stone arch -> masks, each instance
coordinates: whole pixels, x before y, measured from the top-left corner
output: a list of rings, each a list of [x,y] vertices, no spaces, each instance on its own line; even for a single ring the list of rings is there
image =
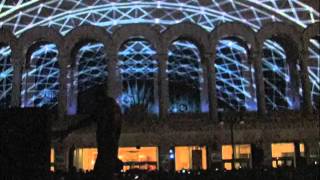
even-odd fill
[[[12,33],[9,29],[4,28],[0,28],[0,44],[3,43],[9,45],[12,50],[13,54],[12,52],[13,57],[18,57],[18,53],[20,52],[17,45],[18,45],[18,41],[15,35],[13,34]],[[15,58],[12,58],[12,61],[14,61]],[[13,63],[15,62],[11,62]]]
[[[22,58],[26,58],[25,57],[29,49],[34,42],[42,42],[40,41],[48,42],[52,43],[56,45],[59,53],[59,56],[61,56],[63,45],[63,38],[59,32],[53,29],[45,27],[36,27],[32,29],[23,33],[21,37],[19,38],[18,42],[22,52]],[[61,60],[61,58],[57,58],[59,59],[60,62]],[[23,63],[27,63],[25,60]]]
[[[248,47],[249,53],[253,51],[257,48],[257,42],[255,36],[255,32],[248,26],[244,24],[237,22],[228,22],[217,26],[210,34],[210,39],[209,37],[210,45],[210,51],[214,52],[216,51],[216,47],[220,39],[226,38],[229,37],[235,37],[239,38],[248,44],[252,46]]]
[[[18,41],[18,45],[21,51],[20,57],[22,61],[20,65],[23,71],[29,73],[30,59],[28,58],[32,50],[31,48],[34,47],[35,43],[52,43],[56,46],[59,53],[57,58],[58,62],[57,61],[57,66],[61,71],[61,65],[60,65],[63,59],[61,57],[63,45],[63,36],[57,31],[51,28],[45,27],[35,27],[26,32],[22,34]],[[27,91],[24,95],[24,105],[26,105],[29,98],[31,97],[27,97],[30,95]],[[29,89],[27,83],[23,83],[25,87],[21,87],[19,90],[19,94],[22,89],[26,90]],[[25,81],[27,82],[29,77],[27,77],[29,76],[25,77]],[[19,78],[22,78],[16,82],[20,82],[23,81],[22,77]],[[61,78],[60,74],[58,78],[58,79]],[[23,74],[19,74],[20,77]],[[31,94],[33,96],[32,92]]]
[[[208,32],[199,26],[195,24],[188,22],[184,23],[180,23],[175,25],[170,26],[168,29],[163,32],[161,37],[162,41],[162,53],[166,53],[169,47],[174,41],[179,40],[187,40],[193,42],[199,49],[201,53],[202,58],[202,61],[205,60],[204,55],[208,53],[209,47]]]
[[[317,38],[319,42],[320,34],[320,22],[316,22],[316,23],[310,25],[304,30],[303,35],[303,41],[304,49],[301,54],[302,58],[307,60],[306,64],[307,64],[308,67],[315,66],[317,66],[312,60],[309,55],[309,51],[310,39]],[[310,106],[314,103],[315,104],[317,104],[317,102],[312,102],[314,97],[313,98],[312,87],[313,85],[311,81],[310,82],[309,87],[304,87],[308,90],[305,90],[311,93],[310,94],[311,97],[312,98],[304,100],[306,101],[310,100]],[[309,74],[307,74],[302,78],[309,79]],[[308,109],[306,108],[307,111],[312,112],[312,107],[308,107],[310,108]],[[308,94],[305,96],[309,96]],[[317,99],[316,97],[315,99]],[[319,108],[319,105],[318,106]]]
[[[303,35],[306,39],[307,38],[313,37],[319,34],[320,30],[320,22],[316,22],[316,23],[311,24],[304,30]]]
[[[306,61],[300,57],[300,53],[301,53],[303,49],[302,36],[302,28],[290,23],[286,22],[275,22],[271,23],[267,23],[259,30],[257,34],[258,50],[258,57],[260,61],[259,63],[262,64],[264,42],[269,39],[274,38],[274,40],[278,42],[283,48],[287,56],[286,59],[288,65],[289,65],[288,69],[291,79],[289,82],[286,82],[286,86],[291,86],[284,91],[285,95],[290,97],[291,104],[290,106],[288,102],[288,108],[292,107],[292,108],[296,109],[300,108],[300,103],[299,86],[310,83],[305,81],[305,79],[301,78],[306,73],[305,69],[306,65]],[[301,71],[299,73],[296,64],[300,63]],[[264,77],[262,72],[262,78]],[[305,88],[303,91],[305,92]]]
[[[289,39],[293,42],[297,49],[297,50],[301,51],[302,50],[302,46],[301,42],[302,38],[302,29],[297,26],[290,23],[280,22],[275,22],[271,23],[267,23],[264,25],[262,27],[258,32],[257,34],[258,50],[262,51],[264,41],[271,38],[272,36],[276,35],[280,37],[285,39]]]
[[[312,38],[319,35],[320,33],[320,22],[316,22],[316,23],[310,25],[303,31],[303,35],[304,45],[306,47],[308,47],[309,41]]]
[[[199,26],[189,22],[185,22],[171,26],[161,34],[162,48],[161,54],[163,54],[162,62],[163,79],[168,79],[165,85],[168,90],[168,104],[170,104],[169,108],[171,113],[175,113],[175,107],[180,107],[180,103],[192,112],[208,112],[208,99],[207,70],[206,65],[209,42],[208,39],[208,32]],[[192,51],[192,55],[188,53],[188,56],[200,57],[191,61],[184,58],[170,59],[169,51],[173,49],[170,48],[177,47],[174,42],[185,42],[190,42],[196,51]],[[191,93],[187,94],[183,93],[183,88],[176,88],[178,87],[191,88]],[[184,76],[189,73],[186,64],[193,69],[192,73],[194,76],[189,75]],[[180,54],[185,54],[186,50],[190,52],[190,47],[181,51]],[[179,68],[181,71],[177,72]],[[175,70],[171,69],[178,68]]]
[[[8,29],[4,28],[0,28],[0,44],[8,45],[10,47],[11,51],[11,56],[10,60],[11,66],[14,70],[12,76],[13,74],[11,85],[12,83],[12,88],[10,100],[11,101],[10,104],[15,106],[19,106],[19,83],[15,83],[15,82],[20,81],[19,74],[21,66],[19,64],[20,51],[18,45],[18,41],[15,35]]]
[[[122,98],[128,96],[140,98],[146,98],[146,111],[154,113],[158,111],[158,92],[159,92],[158,88],[159,74],[158,76],[159,68],[159,60],[156,56],[159,52],[161,47],[159,38],[160,38],[159,32],[153,27],[149,25],[141,24],[134,24],[130,25],[126,25],[115,30],[115,31],[112,37],[113,39],[113,44],[110,50],[110,54],[114,57],[111,63],[113,63],[112,67],[117,67],[114,74],[118,74],[118,77],[113,77],[118,79],[118,88],[118,97]],[[127,46],[128,44],[133,43],[131,44],[139,43],[139,41],[144,42],[141,44],[147,44],[152,47],[154,53],[144,56],[144,58],[140,59],[141,57],[132,56],[132,62],[137,62],[138,59],[141,60],[138,64],[145,67],[149,67],[153,66],[154,70],[147,70],[140,73],[134,72],[131,74],[126,71],[129,64],[125,64],[129,62],[121,53]],[[131,106],[132,108],[138,104],[131,104],[121,100],[121,106],[125,112],[132,112]],[[144,97],[136,96],[141,91],[145,91],[141,94],[147,95]],[[137,65],[134,63],[129,66],[134,68]],[[146,82],[148,85],[146,90],[144,87]],[[133,87],[133,91],[129,90]],[[130,76],[131,78],[126,78]]]
[[[75,59],[71,58],[72,54],[72,52],[76,47],[80,43],[85,43],[91,41],[97,42],[101,42],[104,46],[105,52],[107,55],[107,49],[111,48],[112,40],[112,39],[109,33],[103,28],[89,25],[84,25],[86,26],[81,26],[74,29],[68,33],[65,37],[65,42],[64,46],[65,50],[64,55],[69,58],[68,59],[68,65],[72,65],[75,64]]]
[[[160,43],[160,36],[159,32],[149,25],[141,24],[129,24],[131,25],[126,25],[115,30],[112,37],[113,41],[113,47],[109,49],[109,53],[113,55],[116,55],[123,44],[128,41],[132,39],[139,38],[144,39],[150,43],[155,49],[158,54],[161,46]]]
[[[218,63],[217,58],[217,48],[219,41],[225,38],[236,38],[235,41],[239,42],[242,47],[247,51],[248,55],[245,62],[239,62],[242,63],[250,68],[250,64],[253,64],[252,60],[253,60],[252,56],[256,50],[257,46],[257,42],[256,40],[255,33],[252,28],[244,24],[237,22],[226,22],[228,23],[223,23],[217,26],[210,34],[210,51],[213,55],[211,61],[216,61],[209,64],[213,64]],[[241,77],[245,77],[250,83],[245,86],[250,96],[244,94],[235,89],[237,91],[244,96],[243,99],[243,104],[238,102],[238,106],[249,107],[251,111],[256,109],[254,99],[256,96],[253,86],[253,79],[251,75],[251,70],[246,71],[242,68],[239,72],[241,75]]]
[[[91,42],[102,43],[104,47],[103,49],[104,53],[108,56],[107,49],[111,47],[112,41],[110,34],[104,29],[106,28],[89,25],[86,25],[77,27],[68,33],[65,37],[64,52],[63,56],[64,56],[66,62],[64,66],[64,73],[69,72],[71,73],[71,79],[64,79],[65,83],[63,84],[69,83],[66,81],[73,82],[75,77],[74,71],[76,66],[77,60],[75,53],[84,45]],[[68,111],[66,111],[70,114],[76,113],[78,104],[77,101],[78,97],[77,90],[74,90],[79,87],[74,86],[72,82],[72,86],[70,92],[64,92],[64,98],[66,102]],[[108,59],[110,58],[105,58],[105,64],[108,64]],[[65,94],[70,93],[69,96]],[[70,71],[69,69],[70,66]]]

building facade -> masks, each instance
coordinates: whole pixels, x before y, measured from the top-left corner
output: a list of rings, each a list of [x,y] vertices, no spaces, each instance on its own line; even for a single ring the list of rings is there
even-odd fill
[[[140,167],[146,169],[202,169],[223,167],[230,170],[233,161],[235,168],[255,167],[259,152],[263,151],[264,165],[276,167],[285,164],[289,166],[299,166],[303,159],[308,163],[319,163],[319,77],[320,73],[319,44],[319,13],[318,6],[301,1],[297,2],[257,4],[251,1],[246,3],[230,1],[216,3],[209,1],[162,1],[106,2],[102,1],[88,2],[59,1],[54,0],[49,2],[36,1],[28,3],[20,2],[15,6],[7,2],[3,3],[0,13],[1,107],[57,107],[58,118],[53,128],[65,128],[85,115],[81,109],[89,100],[78,98],[78,94],[95,85],[105,83],[107,94],[118,101],[124,113],[124,123],[120,143],[119,158],[126,162],[126,168]],[[90,170],[95,158],[95,127],[89,127],[70,135],[62,142],[52,142],[55,168],[66,169],[71,163],[79,168]]]

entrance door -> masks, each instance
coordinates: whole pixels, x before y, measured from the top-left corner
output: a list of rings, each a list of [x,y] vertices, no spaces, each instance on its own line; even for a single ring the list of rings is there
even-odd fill
[[[193,170],[198,170],[202,169],[202,151],[200,150],[192,150],[192,166]]]

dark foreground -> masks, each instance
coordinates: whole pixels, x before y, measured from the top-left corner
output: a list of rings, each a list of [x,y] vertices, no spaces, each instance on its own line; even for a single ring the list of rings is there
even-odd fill
[[[296,169],[272,169],[250,170],[228,171],[215,171],[217,170],[209,171],[192,171],[194,172],[186,171],[177,173],[155,172],[145,172],[137,170],[135,172],[134,170],[126,173],[118,174],[115,180],[320,180],[319,174],[320,166],[315,166],[311,167],[306,167],[303,169],[298,170]],[[51,180],[95,180],[91,172],[83,172],[63,173],[57,172],[52,174],[51,175]]]

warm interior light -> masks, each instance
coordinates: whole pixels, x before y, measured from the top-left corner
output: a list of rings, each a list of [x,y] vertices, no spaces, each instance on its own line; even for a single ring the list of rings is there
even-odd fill
[[[294,166],[295,160],[295,150],[294,143],[275,143],[271,145],[272,151],[272,159],[273,157],[272,166],[275,168],[283,166]],[[299,146],[300,155],[303,156],[304,156],[305,148],[303,143],[300,143]]]
[[[185,169],[192,169],[194,170],[198,169],[202,169],[206,170],[207,168],[207,162],[206,157],[207,159],[206,153],[206,149],[205,147],[193,146],[185,146],[183,147],[175,147],[175,165],[176,171],[179,171]]]
[[[139,149],[135,147],[121,147],[123,148],[119,148],[118,154],[118,158],[124,163],[123,171],[126,171],[130,169],[156,170],[158,167],[158,148],[156,147],[140,147]],[[95,162],[97,155],[97,149],[95,148],[82,148],[80,149],[76,149],[74,153],[74,166],[78,169],[82,169],[86,171],[89,170],[93,170]]]
[[[141,169],[150,171],[152,170],[156,170],[158,167],[158,148],[156,147],[141,147],[138,149],[135,147],[128,147],[124,148],[119,148],[119,151],[118,156],[120,160],[124,162],[124,166],[123,170],[126,171],[130,169]]]
[[[242,145],[235,145],[235,168],[238,169],[242,168],[244,166],[251,166],[249,165],[251,158],[251,145],[249,144],[244,144]],[[232,161],[232,145],[223,145],[222,148],[222,160],[225,161],[224,166],[225,169],[227,170],[231,170],[232,168],[231,159]]]
[[[51,148],[50,151],[50,171],[54,172],[55,171],[54,167],[55,157],[55,152],[53,148]]]

